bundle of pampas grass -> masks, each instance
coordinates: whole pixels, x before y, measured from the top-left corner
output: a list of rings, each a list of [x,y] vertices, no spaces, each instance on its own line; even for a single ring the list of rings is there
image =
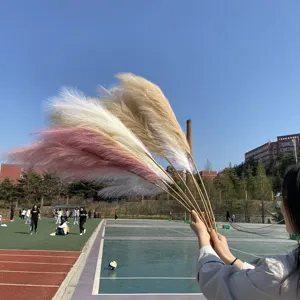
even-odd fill
[[[24,164],[32,166],[37,165],[42,166],[49,171],[55,172],[67,180],[88,180],[106,184],[99,194],[104,197],[137,196],[141,195],[148,196],[164,192],[170,195],[188,211],[195,210],[209,229],[214,225],[215,220],[210,201],[203,182],[191,153],[191,150],[185,136],[167,99],[159,87],[145,78],[128,73],[121,73],[116,76],[119,81],[117,85],[110,89],[101,88],[99,96],[95,98],[87,97],[76,89],[69,89],[63,88],[59,96],[51,98],[47,105],[47,112],[49,121],[49,128],[35,133],[36,139],[31,145],[11,150],[5,155],[7,161]],[[184,188],[180,188],[174,179],[157,161],[154,156],[167,161],[175,171]],[[183,177],[176,171],[177,167],[184,169],[190,177],[194,187],[197,192],[197,197],[193,193]],[[198,177],[199,184],[194,175],[195,171]]]

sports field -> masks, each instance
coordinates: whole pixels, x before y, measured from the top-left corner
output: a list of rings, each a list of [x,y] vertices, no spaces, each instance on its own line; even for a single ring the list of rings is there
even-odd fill
[[[182,222],[155,220],[118,220],[115,224],[115,220],[89,220],[86,224],[87,234],[80,237],[78,227],[70,224],[71,232],[70,236],[49,236],[55,227],[54,221],[49,219],[42,219],[39,225],[38,235],[29,235],[29,227],[19,220],[13,223],[8,223],[8,228],[0,228],[1,233],[0,248],[7,250],[0,250],[0,295],[7,299],[17,300],[30,298],[34,292],[38,299],[91,300],[97,298],[104,300],[142,299],[153,300],[184,300],[205,299],[196,283],[196,269],[197,242],[189,225]],[[284,254],[296,247],[296,242],[289,239],[284,225],[238,224],[228,230],[222,228],[222,224],[218,224],[218,231],[226,236],[233,254],[243,260],[254,264],[258,259],[279,254]],[[109,261],[117,260],[118,266],[114,271],[108,268]]]
[[[24,299],[36,299],[49,300],[53,298],[61,284],[70,270],[74,265],[81,253],[81,251],[100,221],[99,219],[88,220],[84,226],[87,230],[85,235],[80,236],[78,225],[74,226],[71,219],[69,224],[70,228],[70,234],[66,236],[50,236],[50,233],[54,232],[56,227],[54,219],[40,219],[38,227],[38,234],[29,235],[29,225],[25,225],[23,220],[17,219],[13,222],[8,222],[6,227],[0,227],[0,291],[1,299],[17,300]]]
[[[92,300],[97,296],[105,300],[139,299],[158,300],[176,299],[181,300],[204,299],[196,280],[196,266],[197,242],[188,224],[170,221],[140,220],[118,220],[116,224],[113,220],[105,220],[88,257],[87,264],[75,290],[72,300]],[[219,224],[218,231],[228,237],[228,241],[233,254],[243,260],[254,264],[257,259],[268,256],[286,253],[294,248],[296,243],[288,238],[284,226],[280,225],[269,226],[260,224],[237,225],[245,229],[249,229],[256,233],[249,233],[238,231],[232,228],[228,230],[222,229],[222,224]],[[113,260],[117,260],[118,265],[117,269],[112,271],[108,267],[108,263]]]

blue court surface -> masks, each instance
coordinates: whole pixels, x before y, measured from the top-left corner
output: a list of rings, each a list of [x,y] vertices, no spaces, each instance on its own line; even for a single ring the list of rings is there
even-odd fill
[[[91,268],[94,273],[92,291],[88,291],[94,296],[100,296],[104,299],[134,299],[138,296],[149,297],[146,299],[204,299],[196,281],[197,242],[192,231],[188,225],[181,222],[149,220],[118,220],[116,224],[114,220],[105,220],[101,231],[90,254],[91,258],[87,263],[94,264]],[[241,259],[250,263],[262,257],[285,253],[293,249],[295,242],[290,240],[285,231],[285,227],[281,225],[275,225],[269,226],[260,224],[240,224],[242,230],[251,230],[256,233],[242,232],[232,228],[228,230],[218,229],[221,234],[226,235],[233,254]],[[114,270],[109,270],[108,265],[110,261],[117,261],[118,267]]]

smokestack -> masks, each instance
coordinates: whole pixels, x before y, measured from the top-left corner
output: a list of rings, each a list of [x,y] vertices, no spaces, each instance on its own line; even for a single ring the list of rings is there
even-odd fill
[[[191,150],[191,154],[192,152],[192,120],[188,119],[187,122],[187,131],[186,136],[187,134],[187,140]]]
[[[186,125],[187,123],[187,128],[186,137],[191,150],[191,155],[192,153],[192,120],[188,119]],[[186,178],[186,183],[190,190],[193,195],[194,195],[194,190],[192,182],[192,178],[190,173],[187,173]]]

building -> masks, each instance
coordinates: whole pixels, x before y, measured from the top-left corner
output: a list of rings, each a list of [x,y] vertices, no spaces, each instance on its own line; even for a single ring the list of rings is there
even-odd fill
[[[8,178],[14,181],[16,181],[21,178],[24,172],[28,171],[29,167],[27,165],[27,167],[22,165],[14,164],[1,164],[0,167],[0,182],[1,182],[6,178]],[[34,167],[33,170],[39,174],[43,174],[43,169],[38,167]]]
[[[252,161],[256,162],[260,160],[265,164],[263,165],[269,165],[272,161],[276,152],[276,156],[278,151],[277,149],[277,142],[270,142],[265,144],[264,144],[246,153],[245,154],[245,162]]]
[[[213,179],[217,177],[218,173],[219,172],[214,171],[202,170],[201,172],[200,170],[200,175],[202,179]]]
[[[278,136],[277,138],[278,148],[278,152],[290,152],[294,151],[294,143],[296,144],[296,148],[299,149],[300,145],[300,134],[292,134],[294,135]]]
[[[179,179],[179,176],[184,179],[186,179],[186,172],[181,170],[177,170],[177,172],[175,172],[174,168],[170,166],[169,165],[166,169],[167,172],[173,177]],[[199,173],[202,179],[206,178],[210,178],[213,179],[218,176],[218,172],[214,171],[203,170],[199,172]],[[196,178],[197,174],[197,173],[195,173],[194,175]]]
[[[269,142],[262,145],[252,150],[245,153],[245,162],[253,160],[252,161],[256,162],[260,160],[264,163],[265,166],[267,166],[277,157],[279,153],[284,152],[293,152],[295,148],[294,149],[295,145],[298,150],[300,146],[300,134],[291,134],[293,135],[278,136],[276,142]]]

